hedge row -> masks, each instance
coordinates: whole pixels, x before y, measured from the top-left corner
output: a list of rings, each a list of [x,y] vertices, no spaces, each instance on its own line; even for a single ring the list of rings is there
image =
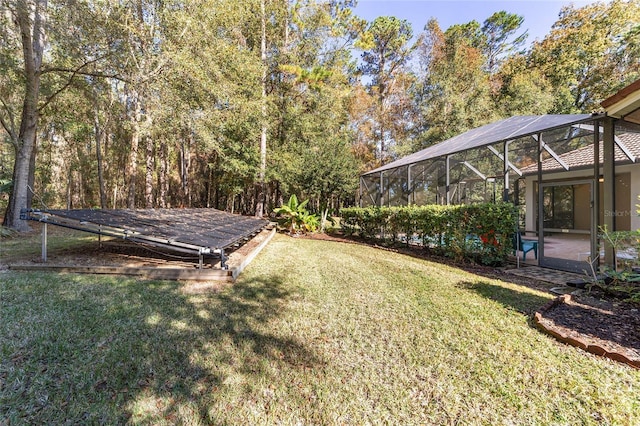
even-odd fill
[[[345,233],[349,235],[356,234],[365,238],[375,238],[421,244],[439,253],[459,260],[466,259],[478,261],[485,264],[502,264],[513,249],[513,236],[516,228],[517,208],[509,203],[487,203],[482,204],[447,206],[434,205],[422,206],[349,208],[341,209],[341,224]]]

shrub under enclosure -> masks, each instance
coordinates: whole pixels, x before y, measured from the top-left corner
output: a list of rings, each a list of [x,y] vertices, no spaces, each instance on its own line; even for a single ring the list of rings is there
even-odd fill
[[[358,235],[365,238],[375,238],[403,242],[407,244],[419,244],[438,253],[459,260],[468,259],[491,265],[504,263],[507,257],[513,250],[513,239],[517,222],[517,208],[511,203],[485,203],[481,204],[446,206],[437,205],[394,207],[345,208],[341,210],[342,228],[347,235]]]

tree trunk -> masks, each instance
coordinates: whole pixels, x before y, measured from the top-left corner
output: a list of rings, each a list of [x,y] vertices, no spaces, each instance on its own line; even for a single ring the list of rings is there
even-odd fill
[[[138,154],[140,134],[140,120],[142,115],[139,94],[134,90],[131,95],[133,103],[133,113],[131,118],[132,124],[131,146],[127,170],[127,175],[129,178],[128,196],[127,207],[130,209],[135,209],[136,205],[136,182],[138,163]]]
[[[66,209],[70,211],[73,207],[72,194],[72,172],[70,168],[67,172],[67,176],[66,195]]]
[[[191,162],[190,153],[191,137],[191,133],[189,130],[189,135],[183,139],[181,146],[180,158],[181,156],[181,197],[182,207],[189,207],[191,206],[189,178],[190,168],[190,160]]]
[[[154,141],[150,136],[146,136],[146,162],[145,185],[145,207],[149,209],[149,208],[153,208],[154,204],[153,189],[154,159]]]
[[[28,190],[29,182],[33,181],[34,170],[31,166],[32,159],[35,165],[35,152],[38,121],[39,116],[38,103],[40,84],[40,74],[45,35],[45,14],[47,6],[47,0],[36,0],[33,9],[23,0],[17,0],[16,5],[16,12],[15,19],[20,31],[22,44],[25,72],[25,92],[18,140],[14,142],[15,150],[13,181],[13,187],[5,217],[4,225],[19,231],[28,231],[30,228],[26,221],[20,220],[20,212],[22,208],[30,208]]]
[[[208,171],[209,171],[208,175],[207,186],[206,184],[207,192],[206,207],[209,208],[211,207],[212,194],[214,182],[213,175],[213,166],[211,162],[208,166]]]
[[[35,183],[36,158],[38,149],[37,144],[37,132],[36,134],[32,150],[31,153],[29,163],[29,177],[27,191],[27,208],[32,208],[33,202]],[[43,208],[46,206],[42,206]]]
[[[159,159],[160,161],[159,179],[160,195],[160,208],[167,208],[167,196],[168,188],[167,181],[168,183],[167,174],[168,169],[167,158],[167,151],[166,142],[162,141],[160,145]]]
[[[385,85],[382,83],[379,84],[378,102],[379,106],[378,115],[379,134],[380,150],[380,163],[384,165],[386,161],[386,157],[385,136],[384,134],[385,130],[385,112],[384,110],[385,94],[384,95]],[[384,79],[384,74],[382,71],[379,79]],[[384,61],[382,61],[382,66],[384,66]]]
[[[79,171],[75,171],[75,175],[78,177],[74,180],[76,188],[77,206],[80,206],[80,208],[84,208],[87,206],[86,201],[86,188],[82,173]]]
[[[4,226],[14,229],[21,232],[30,230],[28,223],[20,219],[20,213],[22,208],[30,208],[28,201],[28,189],[30,178],[30,161],[34,148],[37,117],[37,112],[33,111],[35,115],[29,119],[29,129],[20,132],[21,147],[16,153],[14,162],[13,185],[13,189],[9,199],[9,205],[5,217]],[[27,123],[24,119],[22,123]]]
[[[98,111],[96,111],[95,123],[96,153],[98,180],[99,187],[100,205],[101,209],[107,209],[107,202],[105,185],[104,176],[104,169],[102,153],[102,141],[104,137],[105,133],[101,128],[99,121],[98,114],[97,116]]]
[[[264,213],[264,207],[266,168],[267,140],[267,128],[266,124],[267,120],[266,88],[267,82],[267,71],[266,32],[266,18],[265,0],[261,0],[261,28],[262,32],[261,39],[261,57],[263,69],[262,78],[262,104],[261,108],[262,116],[262,123],[260,143],[260,160],[259,181],[256,190],[256,205],[255,216],[261,218]]]
[[[216,178],[215,181],[215,185],[214,204],[216,209],[220,209],[220,182],[218,178]],[[215,161],[214,164],[216,164]]]
[[[117,207],[117,202],[118,186],[117,182],[114,184],[113,195],[112,209],[116,209]]]

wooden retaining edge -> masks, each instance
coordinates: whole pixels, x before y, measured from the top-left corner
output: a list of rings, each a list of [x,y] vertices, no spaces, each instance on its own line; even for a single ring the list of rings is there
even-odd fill
[[[271,240],[276,232],[275,227],[266,238],[251,252],[244,259],[239,266],[230,268],[229,270],[211,269],[163,268],[141,267],[95,266],[40,265],[9,265],[9,270],[24,271],[36,271],[45,272],[68,273],[115,275],[122,275],[135,276],[147,279],[164,280],[212,281],[219,281],[234,282],[238,276]]]
[[[248,254],[239,266],[230,268],[230,272],[234,282],[240,273],[247,267],[262,250],[272,239],[276,233],[276,228],[274,227],[269,234],[253,251]]]
[[[618,362],[626,364],[636,369],[640,369],[640,360],[631,360],[624,355],[616,352],[610,352],[603,348],[597,345],[588,345],[583,341],[563,334],[552,326],[543,325],[543,313],[560,304],[565,303],[571,300],[571,295],[566,294],[558,297],[546,304],[534,313],[533,320],[535,324],[539,329],[555,338],[561,342],[579,348],[595,355],[602,356]]]
[[[234,281],[231,271],[225,270],[204,270],[180,268],[154,268],[144,267],[140,268],[130,267],[104,266],[74,266],[52,265],[9,265],[9,270],[24,271],[41,271],[61,273],[100,274],[137,276],[147,279],[166,280],[217,281]]]

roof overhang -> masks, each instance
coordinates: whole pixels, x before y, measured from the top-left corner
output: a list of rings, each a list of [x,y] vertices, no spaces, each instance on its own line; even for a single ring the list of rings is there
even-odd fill
[[[607,114],[609,116],[638,124],[640,124],[640,80],[638,80],[633,83],[617,92],[617,93],[606,99],[601,103]]]

